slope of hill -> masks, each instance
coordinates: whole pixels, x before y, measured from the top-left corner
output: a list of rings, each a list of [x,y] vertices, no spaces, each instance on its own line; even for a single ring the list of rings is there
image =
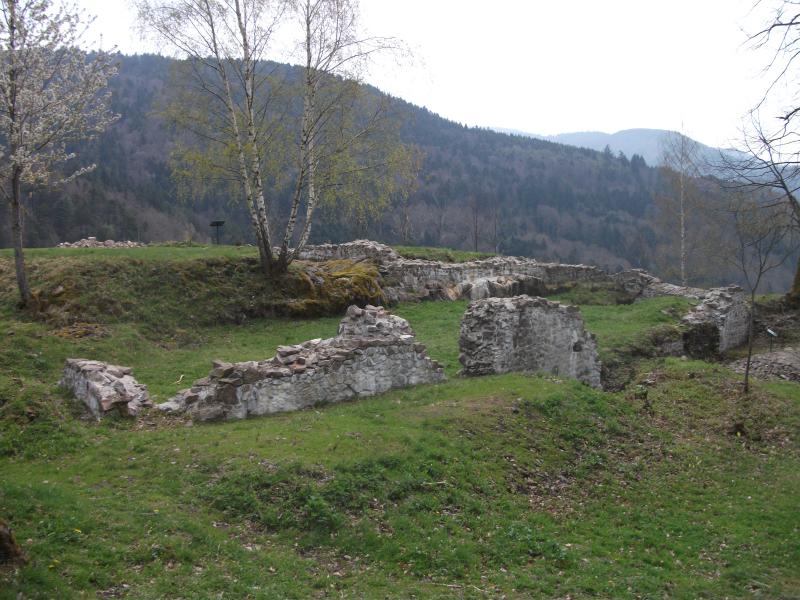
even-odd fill
[[[396,98],[395,109],[405,117],[400,138],[420,149],[423,158],[418,180],[407,202],[398,202],[378,218],[358,221],[337,205],[319,211],[311,242],[351,240],[364,237],[398,245],[444,246],[459,249],[497,252],[565,262],[593,264],[612,270],[633,266],[645,268],[670,279],[674,257],[664,251],[666,231],[659,232],[652,201],[660,185],[659,172],[634,153],[628,158],[554,142],[459,125]],[[159,114],[168,97],[174,61],[157,55],[120,56],[120,73],[111,83],[113,108],[122,118],[96,142],[76,148],[83,161],[98,163],[96,171],[58,191],[31,190],[26,219],[26,245],[34,248],[94,235],[100,239],[128,239],[144,241],[210,240],[209,222],[225,219],[224,243],[247,243],[252,240],[248,216],[234,187],[194,202],[179,202],[169,171],[170,148],[178,133]],[[287,215],[288,188],[271,189],[272,213],[281,219]],[[712,268],[713,278],[693,280],[701,284],[724,284],[732,280],[731,274]],[[784,289],[792,279],[790,269],[775,276],[774,289]],[[7,218],[0,221],[0,247],[11,245]],[[289,77],[297,74],[288,66],[281,66]],[[706,253],[695,258],[706,261],[711,254]]]
[[[82,418],[81,405],[55,387],[65,358],[86,355],[128,366],[158,400],[165,400],[190,381],[207,374],[210,360],[263,360],[278,346],[335,334],[338,319],[248,319],[238,326],[206,323],[179,303],[192,301],[208,315],[231,298],[220,277],[208,282],[198,248],[171,248],[167,256],[150,248],[130,250],[130,256],[102,256],[90,251],[39,251],[37,275],[60,283],[59,268],[95,274],[84,279],[89,294],[115,280],[111,300],[124,308],[115,318],[107,311],[80,327],[64,328],[29,318],[14,309],[12,260],[0,255],[0,332],[13,342],[0,345],[0,515],[11,524],[29,562],[0,568],[0,598],[454,598],[632,598],[669,596],[679,598],[794,597],[797,589],[797,498],[800,493],[800,408],[797,383],[755,382],[752,396],[739,395],[735,376],[722,365],[676,359],[648,359],[625,392],[602,392],[559,377],[512,374],[464,379],[457,376],[459,324],[466,302],[426,302],[397,307],[451,378],[445,383],[400,389],[376,397],[244,421],[198,424],[149,412],[136,422],[110,417],[98,423]],[[628,305],[581,307],[588,327],[596,336],[602,353],[633,344],[651,328],[676,322],[680,301],[656,297]],[[205,288],[192,298],[176,299],[173,295],[186,275]],[[236,248],[226,248],[232,267],[247,265]],[[152,277],[157,269],[172,269],[174,277]],[[263,285],[255,272],[250,285]],[[70,253],[72,266],[59,258]]]
[[[655,234],[645,219],[658,175],[639,161],[620,160],[587,150],[457,125],[423,109],[398,100],[398,105],[408,115],[402,139],[419,146],[425,155],[418,184],[406,207],[396,207],[377,221],[356,226],[335,209],[323,214],[315,235],[316,241],[351,239],[361,235],[396,243],[440,245],[469,249],[494,250],[553,259],[590,262],[614,268],[631,264],[647,266],[647,244]],[[45,246],[90,235],[105,238],[156,241],[188,238],[208,240],[208,222],[218,218],[226,219],[225,234],[228,242],[250,241],[246,212],[228,194],[188,205],[176,202],[167,161],[174,133],[157,113],[169,84],[171,59],[155,56],[120,56],[120,75],[112,81],[113,109],[123,116],[98,142],[80,149],[82,157],[99,165],[95,172],[60,192],[33,192],[27,222],[27,246]],[[0,247],[10,243],[6,220],[0,227]],[[410,228],[402,236],[400,222],[404,213],[410,215]],[[278,197],[276,211],[282,212],[282,199]],[[477,241],[473,225],[477,217]]]
[[[604,151],[607,146],[615,156],[621,152],[628,157],[636,155],[641,156],[649,166],[656,166],[661,162],[664,140],[668,135],[678,133],[667,130],[648,128],[637,128],[622,130],[612,134],[596,131],[574,132],[563,133],[550,136],[545,136],[513,129],[501,128],[494,128],[498,132],[544,140],[581,148],[591,149],[600,152]],[[727,152],[731,151],[705,145],[695,140],[698,145],[700,156],[710,162],[717,160],[720,152]]]

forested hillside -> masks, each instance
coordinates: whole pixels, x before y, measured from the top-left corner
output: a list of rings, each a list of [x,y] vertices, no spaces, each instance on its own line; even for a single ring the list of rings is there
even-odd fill
[[[379,219],[366,223],[353,220],[337,206],[322,211],[312,241],[338,241],[367,236],[391,243],[436,245],[493,251],[573,262],[585,262],[613,269],[633,265],[657,270],[652,205],[659,174],[638,156],[629,158],[486,130],[464,127],[422,109],[397,100],[404,117],[402,139],[419,147],[423,155],[418,182],[407,201],[399,201]],[[246,211],[229,192],[198,202],[178,202],[168,163],[170,145],[175,133],[158,114],[170,81],[170,58],[147,56],[120,56],[120,75],[112,80],[113,108],[122,118],[100,139],[78,150],[83,158],[97,163],[96,171],[62,191],[47,193],[32,192],[26,224],[26,245],[45,246],[90,235],[103,238],[155,241],[192,239],[202,241],[210,239],[209,221],[226,219],[225,242],[246,244],[250,239]],[[0,247],[10,243],[6,218],[0,230]],[[274,210],[281,211],[281,197]]]

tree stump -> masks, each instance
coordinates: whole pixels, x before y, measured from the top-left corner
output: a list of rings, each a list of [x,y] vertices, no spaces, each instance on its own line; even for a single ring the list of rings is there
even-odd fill
[[[0,566],[21,564],[26,562],[24,555],[14,536],[13,531],[8,523],[4,520],[0,518]]]

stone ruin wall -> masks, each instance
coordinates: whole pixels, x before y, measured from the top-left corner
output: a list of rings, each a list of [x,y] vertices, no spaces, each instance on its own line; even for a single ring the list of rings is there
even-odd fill
[[[399,254],[392,248],[384,244],[367,240],[355,240],[355,241],[337,244],[306,245],[299,253],[298,258],[302,260],[314,261],[318,262],[322,261],[346,259],[351,260],[372,260],[378,264],[393,261],[402,260]]]
[[[706,291],[701,302],[688,313],[681,321],[685,328],[684,341],[686,351],[693,355],[701,356],[726,352],[747,342],[750,316],[750,309],[747,296],[739,286],[730,286],[725,288],[716,288]]]
[[[459,263],[447,263],[436,261],[403,258],[389,246],[368,240],[357,240],[349,243],[308,246],[301,251],[300,258],[304,260],[319,261],[342,259],[359,260],[371,260],[377,263],[384,281],[384,291],[389,302],[431,299],[479,299],[489,297],[515,296],[523,293],[540,294],[549,286],[592,281],[611,281],[608,275],[599,268],[583,265],[568,265],[553,263],[542,263],[532,259],[513,257],[496,257]]]
[[[665,282],[641,269],[629,269],[610,276],[610,279],[634,299],[668,296],[674,296],[700,300],[707,294],[708,290],[697,288],[681,286]]]
[[[292,346],[280,346],[274,358],[258,362],[216,363],[209,376],[195,382],[193,386],[158,407],[167,412],[186,413],[198,421],[241,419],[247,417],[301,409],[324,403],[340,402],[351,398],[374,395],[396,388],[443,381],[445,377],[442,366],[428,356],[424,346],[417,343],[412,329],[404,319],[391,315],[381,307],[367,306],[364,310],[352,305],[340,324],[338,336],[324,340],[316,339]]]
[[[740,286],[734,286],[706,289],[680,286],[664,282],[652,275],[640,269],[631,269],[611,276],[615,282],[635,299],[668,296],[683,297],[700,302],[681,319],[684,330],[683,337],[683,351],[693,356],[706,357],[726,352],[743,344],[747,340],[750,314],[749,300]]]
[[[112,365],[97,361],[75,358],[70,358],[66,360],[59,386],[69,390],[86,405],[92,415],[99,420],[107,413],[115,409],[123,416],[137,416],[143,408],[152,407],[146,386],[138,383],[133,377],[131,368]]]
[[[462,320],[460,338],[460,361],[464,367],[462,374],[472,376],[513,372],[545,372],[576,379],[593,387],[601,388],[601,365],[594,336],[586,331],[582,317],[577,307],[564,305],[541,298],[523,295],[510,298],[492,298],[474,301],[469,306]]]
[[[524,295],[536,296],[546,294],[549,288],[579,283],[594,282],[612,284],[623,290],[634,300],[664,296],[682,297],[701,302],[682,322],[686,328],[686,351],[696,355],[725,352],[745,341],[749,309],[741,289],[735,286],[708,290],[671,284],[663,281],[641,269],[631,269],[611,275],[596,267],[539,262],[533,259],[514,257],[497,257],[461,263],[454,263],[402,258],[390,246],[367,240],[358,240],[343,244],[327,244],[305,247],[300,258],[315,261],[336,259],[371,260],[377,264],[384,280],[383,289],[389,302],[432,299],[466,299],[475,300],[493,297],[502,298]]]

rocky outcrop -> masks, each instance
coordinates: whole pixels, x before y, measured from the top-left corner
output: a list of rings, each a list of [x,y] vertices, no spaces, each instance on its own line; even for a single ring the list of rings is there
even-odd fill
[[[723,287],[704,291],[701,302],[682,318],[684,329],[684,343],[686,352],[693,356],[704,357],[716,355],[741,345],[747,340],[750,310],[746,295],[740,287],[736,286]]]
[[[113,365],[93,360],[70,358],[66,362],[59,385],[69,390],[84,403],[95,418],[99,419],[114,408],[123,416],[137,416],[143,408],[152,407],[146,386],[138,383],[132,376],[132,368]]]
[[[146,244],[130,241],[117,241],[111,240],[99,241],[94,237],[90,237],[73,242],[63,242],[57,245],[58,248],[135,248],[147,246]]]
[[[767,379],[800,382],[800,347],[789,347],[777,351],[754,355],[751,361],[751,375],[758,378]],[[746,358],[731,363],[730,368],[736,372],[744,374],[746,367]]]
[[[394,388],[444,381],[445,377],[441,365],[429,358],[424,346],[417,343],[412,329],[404,319],[390,314],[382,308],[368,305],[364,310],[352,305],[340,325],[338,335],[325,340],[315,339],[296,345],[279,347],[274,358],[258,362],[227,363],[215,362],[211,374],[158,407],[164,411],[178,413],[184,412],[199,421],[240,419],[247,417],[302,409],[320,404],[339,402],[353,398],[378,394]]]
[[[585,330],[583,319],[577,307],[564,305],[541,298],[523,295],[510,298],[491,298],[471,302],[462,320],[460,338],[460,361],[463,366],[462,374],[469,376],[511,372],[545,372],[576,379],[594,387],[600,387],[601,364],[598,358],[595,337]]]

